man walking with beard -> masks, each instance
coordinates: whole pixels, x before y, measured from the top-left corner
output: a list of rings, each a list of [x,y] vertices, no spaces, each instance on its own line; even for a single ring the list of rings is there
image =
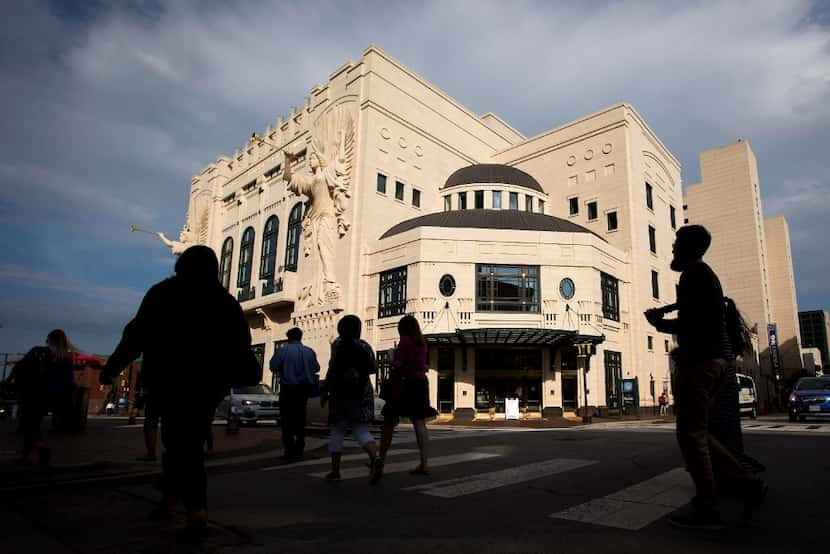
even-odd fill
[[[672,269],[681,273],[678,288],[676,305],[646,310],[645,317],[658,331],[677,335],[678,348],[675,352],[676,376],[674,393],[677,411],[676,428],[677,440],[688,471],[694,481],[696,492],[690,511],[672,516],[671,523],[677,527],[708,529],[722,528],[723,524],[717,509],[713,462],[729,476],[742,482],[746,502],[758,504],[763,498],[765,488],[762,482],[744,469],[735,457],[716,439],[707,432],[711,407],[717,391],[723,382],[728,361],[734,359],[725,322],[723,292],[717,274],[702,260],[711,243],[711,236],[703,226],[689,225],[678,229],[673,249]],[[677,319],[665,319],[666,312],[676,309],[678,313]]]
[[[250,333],[239,304],[219,283],[217,257],[209,247],[198,245],[189,248],[181,254],[175,266],[176,275],[153,286],[146,294],[134,319],[126,325],[121,341],[101,373],[101,383],[110,382],[133,360],[143,355],[142,373],[143,383],[161,419],[163,482],[163,496],[160,506],[150,514],[152,519],[167,519],[178,500],[183,501],[187,514],[186,537],[195,539],[203,534],[207,526],[206,479],[203,448],[208,427],[216,407],[233,385],[250,386],[260,383],[262,371],[251,349]]]

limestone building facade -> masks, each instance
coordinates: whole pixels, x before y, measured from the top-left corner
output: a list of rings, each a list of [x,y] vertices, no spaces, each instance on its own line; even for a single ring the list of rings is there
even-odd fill
[[[640,404],[649,405],[668,385],[671,336],[655,333],[642,316],[646,309],[673,302],[677,276],[669,270],[674,230],[682,223],[680,164],[630,104],[618,104],[528,139],[494,114],[476,115],[380,49],[370,45],[359,60],[338,67],[324,84],[314,86],[300,109],[287,113],[228,156],[220,156],[192,179],[186,223],[179,246],[197,242],[212,246],[220,258],[220,280],[238,299],[250,324],[256,350],[265,362],[282,343],[288,328],[299,325],[325,368],[338,319],[349,312],[361,316],[364,336],[379,354],[381,370],[377,385],[382,388],[387,349],[397,344],[396,324],[403,313],[417,316],[429,343],[430,400],[443,412],[465,418],[500,414],[506,397],[518,397],[528,417],[584,408],[618,410],[622,378],[638,378]],[[589,361],[576,355],[578,344],[592,344],[596,351]]]

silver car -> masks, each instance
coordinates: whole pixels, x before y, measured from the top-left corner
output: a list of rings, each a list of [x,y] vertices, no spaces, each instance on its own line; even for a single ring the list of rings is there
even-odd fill
[[[265,383],[249,387],[236,387],[231,389],[231,394],[225,397],[216,409],[216,417],[229,420],[232,416],[236,416],[242,424],[254,424],[261,419],[272,419],[279,420],[280,415],[279,396]]]

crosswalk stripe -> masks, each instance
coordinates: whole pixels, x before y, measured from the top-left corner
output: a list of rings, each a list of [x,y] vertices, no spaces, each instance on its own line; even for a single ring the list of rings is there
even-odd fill
[[[533,480],[543,477],[576,469],[597,463],[596,461],[588,460],[558,458],[540,462],[484,473],[422,485],[404,488],[405,491],[416,491],[420,493],[443,498],[454,498]]]
[[[502,454],[479,452],[470,452],[466,453],[451,455],[440,457],[430,458],[429,463],[429,467],[431,468],[471,461],[481,460],[500,456]],[[365,467],[357,467],[341,470],[341,479],[351,479],[368,477],[370,471]],[[384,474],[403,472],[408,471],[414,468],[416,464],[412,461],[387,464],[384,467]],[[319,472],[309,474],[309,476],[322,478],[329,472]]]
[[[299,467],[330,463],[331,457],[322,457],[310,460],[306,460],[293,463],[261,468],[261,471],[270,471],[292,469]],[[367,460],[367,456],[364,452],[357,454],[352,454],[341,456],[341,462],[361,460]],[[387,456],[417,453],[418,449],[395,449],[387,451]]]
[[[632,530],[639,530],[689,502],[694,494],[691,480],[683,468],[677,468],[601,498],[595,499],[550,515],[548,517]]]

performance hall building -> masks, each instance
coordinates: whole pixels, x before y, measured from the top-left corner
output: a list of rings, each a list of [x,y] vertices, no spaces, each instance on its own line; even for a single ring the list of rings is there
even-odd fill
[[[614,412],[619,406],[622,378],[638,378],[640,404],[649,405],[662,390],[668,390],[671,336],[654,332],[642,315],[646,309],[673,302],[676,277],[669,269],[671,248],[682,205],[679,163],[630,104],[618,104],[528,139],[492,113],[476,115],[375,46],[368,47],[358,62],[348,62],[333,72],[326,84],[313,86],[302,108],[279,119],[230,156],[220,156],[192,179],[186,225],[174,251],[193,243],[208,244],[219,254],[222,283],[238,298],[250,324],[257,351],[266,361],[283,342],[287,328],[300,326],[325,367],[339,317],[352,312],[364,321],[363,336],[380,354],[382,371],[387,367],[383,351],[397,343],[396,321],[407,312],[419,319],[429,344],[430,393],[433,406],[456,417],[489,417],[504,413],[505,398],[517,397],[526,418],[553,415],[587,406]]]

